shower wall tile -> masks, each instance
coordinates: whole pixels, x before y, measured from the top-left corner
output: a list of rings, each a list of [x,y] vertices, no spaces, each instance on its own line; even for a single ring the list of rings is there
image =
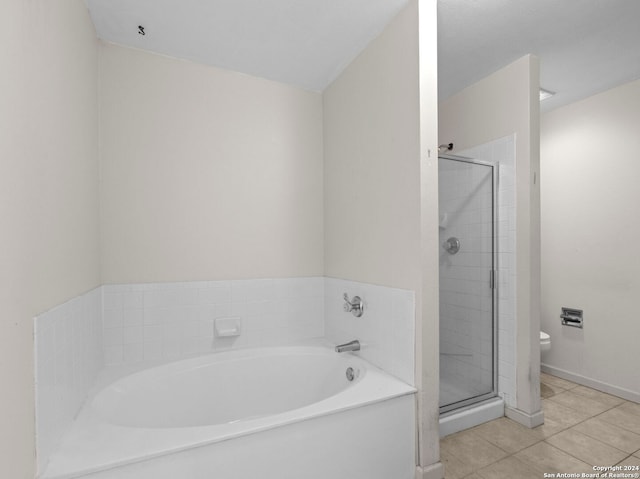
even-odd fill
[[[123,364],[155,359],[177,359],[204,353],[239,348],[289,344],[302,340],[324,336],[324,279],[320,277],[300,278],[214,281],[141,284],[104,285],[104,355],[106,364]],[[214,336],[214,319],[224,317],[241,317],[242,331],[241,336],[230,338]]]
[[[404,290],[334,278],[325,278],[325,338],[336,344],[352,341],[356,339],[360,341],[362,349],[357,354],[378,367],[412,385],[415,384],[414,372],[415,306],[414,291]],[[348,293],[349,298],[360,296],[364,303],[364,313],[360,318],[343,310],[343,293]]]
[[[102,346],[102,297],[100,287],[52,309],[34,318],[35,358],[36,435],[38,471],[42,471],[50,454],[58,444],[79,411],[96,376],[103,365]],[[116,341],[120,338],[109,338],[109,341]]]
[[[498,165],[498,207],[497,215],[498,253],[497,257],[498,267],[498,390],[508,406],[515,407],[515,384],[516,360],[515,356],[516,332],[515,318],[516,310],[516,263],[515,259],[516,237],[516,208],[515,153],[516,139],[514,134],[460,153],[461,156],[470,157]]]

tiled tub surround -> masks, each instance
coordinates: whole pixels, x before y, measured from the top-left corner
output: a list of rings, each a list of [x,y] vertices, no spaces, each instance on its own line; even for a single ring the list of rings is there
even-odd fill
[[[334,343],[344,343],[355,339],[359,340],[362,346],[359,356],[411,385],[415,384],[414,374],[415,302],[413,291],[392,288],[334,278],[325,278],[325,338]],[[356,295],[361,297],[364,303],[364,312],[361,317],[357,317],[343,310],[343,295],[346,291],[350,299]]]
[[[38,316],[34,320],[35,358],[36,430],[37,464],[39,472],[43,470],[50,454],[57,446],[79,412],[98,373],[103,368],[102,341],[102,295],[101,288],[97,288]]]
[[[360,339],[363,349],[356,354],[409,384],[414,385],[414,293],[409,291],[324,277],[112,285],[106,285],[36,318],[36,349],[38,465],[41,473],[50,454],[77,414],[102,365],[106,363],[105,376],[115,377],[108,372],[114,368],[131,371],[163,363],[213,352],[253,347],[291,345],[313,338],[325,338],[332,343]],[[223,317],[240,317],[243,331],[239,337],[219,338],[214,335],[214,320]],[[365,314],[359,319],[342,310],[344,292],[351,296],[360,295],[365,303]],[[78,381],[67,379],[82,369],[82,387],[77,390]],[[74,351],[92,354],[91,359],[70,360],[79,356]],[[52,397],[72,397],[73,401],[51,400]],[[59,361],[47,361],[52,355],[58,352]]]
[[[289,344],[305,339],[321,337],[324,333],[324,277],[218,281],[116,285],[104,285],[104,348],[106,364],[129,364],[149,360],[172,360],[210,352],[245,347],[254,347]],[[214,337],[215,318],[239,317],[243,330],[238,337]]]

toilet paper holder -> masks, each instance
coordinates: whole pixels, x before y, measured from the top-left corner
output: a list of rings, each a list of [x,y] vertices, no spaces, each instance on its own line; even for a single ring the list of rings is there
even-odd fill
[[[583,329],[583,310],[578,310],[580,309],[562,307],[562,313],[560,316],[562,325],[580,328]]]

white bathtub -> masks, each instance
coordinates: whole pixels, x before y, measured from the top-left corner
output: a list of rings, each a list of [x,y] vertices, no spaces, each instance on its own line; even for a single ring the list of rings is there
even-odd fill
[[[414,388],[376,368],[352,354],[338,354],[325,347],[285,347],[230,351],[170,363],[125,376],[104,387],[91,397],[41,477],[51,479],[83,477],[94,479],[198,479],[291,478],[408,479],[413,477],[415,460],[415,419]],[[352,382],[346,378],[346,368],[353,368],[356,377]]]

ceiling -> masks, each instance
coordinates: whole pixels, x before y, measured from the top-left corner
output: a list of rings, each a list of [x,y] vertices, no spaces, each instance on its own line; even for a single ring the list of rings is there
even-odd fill
[[[85,0],[98,35],[102,40],[155,52],[299,86],[308,90],[321,91],[383,30],[390,20],[407,4],[408,0]],[[145,35],[139,34],[138,25],[144,26]]]
[[[309,90],[322,91],[384,27],[407,4],[409,0],[86,0],[99,37],[103,40],[296,85]],[[640,78],[640,0],[438,0],[439,46],[439,98],[445,99],[527,53],[539,55],[541,66],[541,86],[558,94],[540,105],[546,111],[636,79]],[[139,33],[138,26],[144,26],[145,36]]]
[[[546,111],[570,103],[621,84],[640,78],[640,0],[438,0],[439,58],[439,96],[442,100],[528,53],[536,54],[540,60],[540,83],[542,88],[556,92],[555,96],[541,103],[541,110]]]

